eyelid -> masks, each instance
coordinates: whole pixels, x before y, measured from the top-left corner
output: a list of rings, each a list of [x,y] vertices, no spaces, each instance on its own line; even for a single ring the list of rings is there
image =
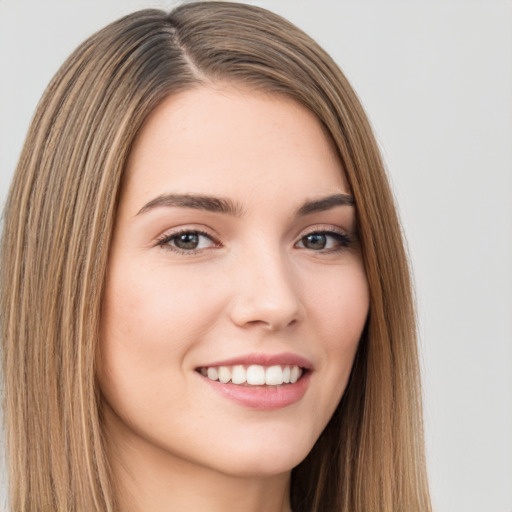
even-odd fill
[[[176,253],[190,255],[197,254],[205,250],[215,248],[219,248],[222,244],[219,238],[203,226],[199,227],[193,225],[189,226],[181,226],[167,230],[155,239],[155,246],[172,251]],[[173,239],[185,233],[194,233],[208,238],[213,242],[213,247],[185,250],[170,244],[169,242]]]
[[[337,226],[329,225],[319,225],[311,226],[302,231],[293,246],[295,246],[301,242],[306,237],[312,234],[323,234],[329,236],[329,235],[339,237],[338,239],[340,246],[336,248],[326,249],[322,249],[315,251],[311,251],[321,254],[335,253],[351,247],[358,241],[357,233],[350,232]],[[303,249],[308,250],[305,246]]]
[[[306,236],[311,233],[322,232],[336,232],[342,234],[347,234],[347,230],[340,228],[342,227],[335,226],[331,224],[317,224],[308,227],[301,231],[299,238]]]
[[[219,248],[223,245],[219,237],[206,227],[202,225],[182,225],[165,231],[155,239],[154,246],[166,249],[179,254],[190,255],[198,254],[211,249]],[[349,232],[341,227],[330,224],[319,224],[308,227],[301,231],[293,245],[295,247],[307,236],[313,234],[321,234],[338,237],[339,247],[328,249],[320,249],[313,252],[323,253],[336,252],[349,247],[358,241],[357,234]],[[184,233],[193,233],[207,238],[212,241],[212,246],[195,249],[182,249],[168,242]],[[313,250],[306,247],[300,249]]]
[[[331,224],[317,224],[319,225],[310,226],[302,231],[298,236],[296,241],[299,241],[306,236],[316,233],[326,233],[324,234],[334,233],[354,240],[358,239],[356,233],[349,231],[338,226],[335,226]]]

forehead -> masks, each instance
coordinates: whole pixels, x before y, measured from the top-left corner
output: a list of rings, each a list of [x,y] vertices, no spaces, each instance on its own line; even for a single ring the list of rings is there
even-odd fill
[[[241,194],[245,191],[256,194],[264,190],[266,194],[275,193],[276,199],[285,191],[290,195],[296,190],[303,194],[309,190],[311,196],[332,193],[334,189],[340,192],[348,192],[345,177],[333,143],[319,120],[307,109],[295,101],[282,95],[268,94],[244,88],[201,86],[169,97],[154,110],[137,136],[127,165],[125,177],[125,190],[144,195],[167,192],[223,194]]]

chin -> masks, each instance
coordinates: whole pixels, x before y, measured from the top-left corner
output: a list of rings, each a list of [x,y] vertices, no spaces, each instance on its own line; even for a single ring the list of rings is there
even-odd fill
[[[274,442],[271,446],[267,443],[263,446],[248,446],[241,450],[239,446],[226,453],[227,457],[221,459],[216,456],[218,470],[224,473],[244,477],[258,477],[273,476],[281,474],[288,473],[305,459],[314,444],[301,445],[293,444],[275,446],[278,444]]]

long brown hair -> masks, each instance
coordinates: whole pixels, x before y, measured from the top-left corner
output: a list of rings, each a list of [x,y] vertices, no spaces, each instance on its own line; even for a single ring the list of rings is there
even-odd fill
[[[183,5],[170,12],[143,10],[116,21],[86,40],[66,61],[48,87],[36,111],[20,158],[6,206],[1,253],[1,334],[3,350],[4,397],[11,507],[13,511],[117,511],[114,487],[105,451],[95,370],[101,304],[108,254],[123,172],[134,138],[147,116],[168,95],[209,82],[235,82],[272,93],[285,94],[309,108],[325,126],[335,143],[355,201],[363,258],[370,290],[370,312],[347,389],[334,415],[310,454],[292,473],[291,502],[294,512],[430,511],[423,447],[419,373],[411,286],[400,226],[379,152],[364,111],[347,80],[331,58],[309,37],[284,19],[261,8],[228,2],[200,2]]]

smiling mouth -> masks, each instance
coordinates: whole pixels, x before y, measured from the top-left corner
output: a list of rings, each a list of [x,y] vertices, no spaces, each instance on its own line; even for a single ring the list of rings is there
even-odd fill
[[[202,367],[196,369],[200,374],[213,381],[217,381],[225,384],[229,383],[244,386],[280,386],[294,384],[302,377],[307,370],[297,365],[278,365],[266,366],[255,364],[247,365],[220,366]]]

